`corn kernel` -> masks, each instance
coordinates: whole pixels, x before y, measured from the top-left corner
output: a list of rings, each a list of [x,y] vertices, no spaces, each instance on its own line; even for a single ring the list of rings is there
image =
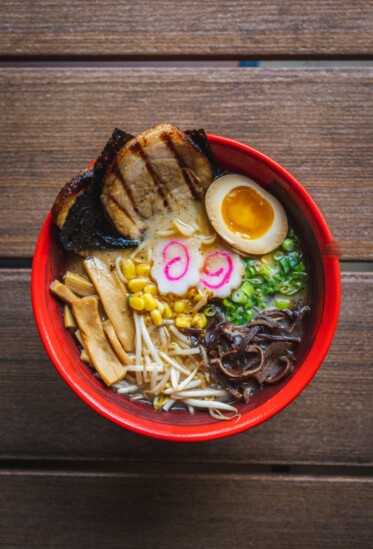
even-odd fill
[[[143,288],[144,293],[149,293],[154,296],[155,295],[159,292],[158,291],[157,287],[154,283],[150,282]]]
[[[159,310],[157,309],[153,309],[150,313],[152,320],[155,326],[160,326],[162,323],[162,316]]]
[[[129,304],[131,308],[137,311],[142,311],[144,308],[144,299],[140,297],[134,296],[129,296]]]
[[[141,263],[136,266],[136,272],[137,276],[141,277],[145,277],[149,276],[151,268],[149,264],[145,263]]]
[[[128,281],[136,276],[136,270],[135,265],[132,259],[128,259],[126,260],[122,260],[121,265],[121,269],[123,274]]]
[[[143,290],[148,283],[149,283],[149,279],[144,277],[137,277],[130,280],[129,279],[128,285],[127,283],[128,289],[132,292],[137,292]]]
[[[187,328],[191,327],[191,322],[192,320],[190,316],[183,314],[181,314],[177,316],[175,320],[175,325],[179,328]]]
[[[174,311],[177,313],[184,313],[186,309],[186,300],[176,300],[173,306]]]
[[[147,311],[151,311],[156,308],[156,302],[153,296],[149,293],[144,293],[143,298],[145,309]]]
[[[206,326],[207,322],[207,320],[204,314],[200,313],[197,313],[193,316],[192,321],[192,325],[197,328],[202,329]]]
[[[164,314],[165,307],[164,303],[160,301],[157,299],[155,299],[156,303],[156,306],[162,316],[163,312]]]
[[[194,301],[197,302],[201,300],[204,296],[203,292],[199,289],[198,290],[194,297],[193,298]]]
[[[172,310],[169,304],[167,303],[163,303],[164,307],[164,310],[163,315],[165,319],[170,319],[172,316],[173,315]]]

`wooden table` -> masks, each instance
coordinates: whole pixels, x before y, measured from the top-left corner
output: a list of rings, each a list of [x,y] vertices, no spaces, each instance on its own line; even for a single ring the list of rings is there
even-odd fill
[[[372,533],[372,364],[373,292],[372,137],[372,68],[354,63],[346,66],[301,68],[288,63],[287,68],[246,68],[222,61],[248,59],[285,60],[352,60],[373,59],[373,1],[308,1],[218,0],[214,2],[161,0],[83,2],[79,0],[4,0],[0,6],[0,154],[1,158],[0,273],[0,427],[0,547],[45,547],[62,548],[163,547],[196,548],[246,547],[297,548],[368,548]],[[167,119],[185,128],[197,126],[248,143],[280,162],[301,181],[320,206],[341,248],[343,300],[338,331],[324,364],[308,388],[293,404],[266,424],[230,439],[198,444],[167,443],[139,436],[113,425],[83,404],[61,380],[45,354],[34,325],[29,296],[31,258],[40,227],[59,188],[69,177],[96,157],[115,125],[134,133]],[[173,61],[169,64],[133,66],[129,61]]]

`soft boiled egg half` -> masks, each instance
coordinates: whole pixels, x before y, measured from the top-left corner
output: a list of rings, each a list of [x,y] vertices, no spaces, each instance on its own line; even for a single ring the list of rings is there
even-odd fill
[[[229,174],[216,179],[208,188],[205,199],[206,210],[210,221],[215,230],[225,241],[238,250],[247,254],[265,254],[271,252],[281,244],[287,236],[288,224],[285,212],[278,200],[249,178],[236,174]]]

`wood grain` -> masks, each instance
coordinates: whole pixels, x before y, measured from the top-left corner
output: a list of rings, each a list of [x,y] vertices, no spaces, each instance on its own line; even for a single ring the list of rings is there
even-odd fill
[[[340,1],[325,0],[321,1],[309,0],[301,3],[297,0],[275,0],[264,2],[260,0],[219,0],[212,3],[195,0],[156,0],[127,1],[123,0],[94,2],[67,0],[62,2],[47,0],[31,1],[3,0],[1,8],[0,31],[0,55],[10,58],[18,56],[121,58],[179,58],[192,57],[247,58],[327,56],[367,56],[373,53],[373,13],[371,0]]]
[[[225,68],[191,69],[130,69],[126,68],[90,69],[4,69],[0,71],[0,104],[2,108],[2,121],[0,133],[0,159],[2,168],[0,178],[0,256],[31,256],[41,224],[62,184],[80,169],[96,158],[115,126],[135,133],[166,119],[184,127],[202,126],[208,131],[240,140],[264,152],[282,164],[300,180],[319,204],[341,248],[343,259],[372,259],[373,210],[373,158],[371,154],[373,127],[371,86],[373,81],[373,69],[229,69]]]
[[[372,480],[359,478],[301,477],[290,478],[268,475],[171,475],[167,473],[135,475],[127,474],[51,474],[46,471],[31,473],[25,472],[0,474],[2,509],[0,517],[0,533],[3,546],[23,549],[38,547],[79,549],[96,547],[115,548],[163,547],[198,548],[254,547],[283,549],[314,548],[321,549],[364,548],[369,547],[372,531]]]
[[[61,380],[43,350],[34,326],[29,299],[29,272],[25,270],[1,270],[0,275],[0,309],[3,313],[0,322],[0,412],[2,436],[0,458],[15,458],[97,460],[123,460],[127,462],[214,463],[311,464],[368,465],[373,463],[371,396],[373,389],[373,350],[369,336],[373,329],[373,273],[347,273],[343,275],[343,304],[337,334],[324,364],[308,388],[282,413],[259,427],[230,439],[197,444],[180,444],[148,439],[119,428],[89,409]]]

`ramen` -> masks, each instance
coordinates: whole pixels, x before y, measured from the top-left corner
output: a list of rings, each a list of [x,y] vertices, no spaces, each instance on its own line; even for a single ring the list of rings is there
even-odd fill
[[[73,334],[80,348],[81,358],[107,386],[128,398],[148,402],[157,410],[187,409],[190,413],[205,409],[214,419],[231,419],[237,415],[236,402],[249,400],[255,391],[279,382],[294,371],[296,350],[302,337],[302,319],[308,311],[308,277],[304,253],[295,229],[289,225],[285,210],[275,197],[249,178],[239,174],[227,174],[216,164],[203,130],[182,132],[174,126],[163,124],[133,137],[117,129],[93,167],[82,172],[63,187],[56,200],[52,212],[54,221],[59,228],[61,244],[69,253],[68,269],[63,278],[52,283],[51,290],[64,304],[64,324]]]

